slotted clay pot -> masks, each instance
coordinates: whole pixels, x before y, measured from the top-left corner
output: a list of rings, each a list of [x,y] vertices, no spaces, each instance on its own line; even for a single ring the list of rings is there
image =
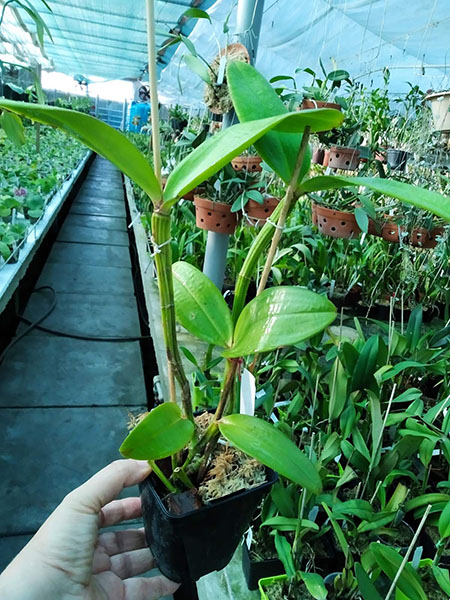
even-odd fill
[[[263,205],[253,200],[249,200],[245,208],[247,217],[251,225],[256,226],[256,225],[265,223],[266,219],[270,217],[279,203],[279,199],[272,197],[264,197]]]
[[[381,237],[387,241],[395,243],[399,243],[401,234],[405,231],[405,228],[401,226],[394,222],[388,222],[383,225],[381,231]]]
[[[330,152],[329,150],[325,150],[324,152],[323,165],[324,167],[328,167],[329,165]]]
[[[251,156],[241,155],[234,158],[231,162],[232,166],[235,171],[260,172],[262,171],[261,162],[262,164],[262,158],[258,156]]]
[[[202,229],[219,233],[230,234],[234,233],[238,220],[237,213],[232,213],[229,205],[222,203],[214,202],[196,195],[195,194],[194,200],[196,215],[196,223],[198,227]]]
[[[338,211],[318,205],[315,205],[315,218],[313,210],[313,223],[317,224],[319,231],[321,234],[336,238],[353,238],[358,236],[362,232],[357,224],[356,219],[353,213],[345,211]]]
[[[412,231],[410,242],[414,246],[430,249],[428,248],[434,248],[437,244],[437,238],[443,235],[444,231],[444,227],[437,227],[430,230],[423,228],[417,228]]]
[[[352,148],[341,147],[337,146],[330,147],[330,152],[328,166],[335,169],[350,170],[356,170],[358,166],[359,162],[360,154],[359,150]]]
[[[312,99],[304,99],[301,105],[300,110],[304,110],[322,108],[327,108],[342,111],[342,107],[339,104],[321,101],[317,101]]]

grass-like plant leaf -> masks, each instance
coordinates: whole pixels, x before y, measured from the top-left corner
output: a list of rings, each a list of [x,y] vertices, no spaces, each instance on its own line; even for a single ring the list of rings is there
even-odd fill
[[[397,551],[390,547],[380,543],[370,543],[370,550],[378,565],[391,580],[395,578],[402,562],[403,558]],[[397,587],[411,600],[427,600],[427,596],[422,587],[420,579],[418,575],[410,563],[407,562],[398,580]]]
[[[184,448],[191,439],[194,432],[194,426],[192,422],[182,417],[181,409],[175,403],[164,403],[151,411],[128,435],[122,444],[119,450],[124,457],[142,460],[158,460],[172,455]]]
[[[198,338],[218,346],[227,347],[231,345],[233,328],[231,318],[231,312],[217,287],[212,283],[210,279],[195,267],[187,263],[179,261],[172,266],[176,316],[181,325]]]
[[[238,357],[272,350],[282,346],[287,346],[295,344],[321,331],[334,321],[336,314],[336,308],[326,297],[299,287],[280,286],[267,289],[245,306],[236,324],[232,349],[223,352],[224,357]]]
[[[44,105],[13,101],[0,98],[0,107],[11,112],[33,120],[62,130],[79,140],[92,150],[109,160],[145,191],[154,202],[159,202],[161,198],[161,190],[154,173],[147,160],[136,147],[126,136],[98,119],[80,112]]]
[[[269,423],[258,418],[239,414],[234,414],[222,418],[219,422],[219,428],[223,436],[241,450],[288,479],[314,493],[319,493],[322,487],[321,479],[314,465],[306,456],[286,435]]]

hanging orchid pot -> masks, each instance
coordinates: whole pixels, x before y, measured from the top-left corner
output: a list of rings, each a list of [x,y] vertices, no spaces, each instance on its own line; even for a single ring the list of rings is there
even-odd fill
[[[196,216],[196,223],[199,228],[209,231],[226,234],[231,234],[235,231],[238,221],[237,213],[231,212],[231,207],[227,204],[219,202],[215,202],[199,196],[195,196],[194,201]]]
[[[435,130],[450,133],[450,91],[444,91],[442,92],[429,94],[425,99],[430,101]]]
[[[329,102],[321,101],[317,101],[313,99],[304,99],[301,105],[299,110],[306,110],[322,108],[334,109],[337,110],[342,111],[342,107],[338,104]]]
[[[253,156],[241,155],[234,158],[231,162],[232,167],[235,171],[258,172],[262,172],[261,162],[262,164],[262,158],[258,156]]]
[[[353,212],[339,211],[319,205],[312,205],[316,207],[313,210],[313,223],[316,224],[321,234],[336,238],[343,238],[345,239],[357,237],[361,232]]]
[[[401,238],[403,238],[406,231],[405,227],[400,226],[394,222],[389,222],[384,224],[381,230],[381,236],[384,240],[395,243],[399,243]]]
[[[437,227],[430,230],[423,228],[417,228],[413,230],[411,236],[410,240],[412,246],[420,247],[426,249],[434,248],[438,243],[438,238],[442,237],[444,233],[444,227]]]
[[[263,225],[272,214],[279,203],[279,199],[274,197],[266,196],[264,199],[262,204],[254,200],[249,200],[245,208],[247,220],[253,226]]]
[[[250,63],[250,57],[247,48],[242,44],[234,43],[229,45],[225,48],[215,57],[210,66],[210,71],[211,83],[207,83],[205,87],[204,100],[206,105],[213,114],[219,115],[227,113],[234,107],[230,96],[226,79],[224,75],[226,66],[224,62],[239,61]]]
[[[348,170],[353,171],[357,169],[359,164],[360,156],[359,150],[355,148],[334,146],[329,149],[330,150],[328,166],[334,169]]]

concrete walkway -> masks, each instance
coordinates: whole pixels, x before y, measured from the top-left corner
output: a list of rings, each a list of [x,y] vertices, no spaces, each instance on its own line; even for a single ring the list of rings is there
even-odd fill
[[[119,458],[118,448],[126,434],[127,416],[130,411],[141,412],[146,409],[146,396],[139,342],[105,342],[59,337],[35,329],[11,349],[0,368],[0,437],[2,444],[0,455],[0,572],[21,548],[65,495],[110,461]],[[124,198],[121,175],[108,161],[96,158],[80,191],[75,199],[36,286],[51,286],[56,294],[56,308],[42,325],[52,329],[92,337],[135,337],[141,335],[131,270]],[[44,314],[52,302],[52,295],[47,291],[32,294],[24,316],[32,322]],[[138,494],[136,488],[127,494]]]

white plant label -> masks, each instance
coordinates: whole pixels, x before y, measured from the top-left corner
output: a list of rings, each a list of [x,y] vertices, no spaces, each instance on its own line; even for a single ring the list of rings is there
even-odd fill
[[[242,374],[241,378],[240,397],[240,413],[245,415],[254,416],[255,410],[255,403],[256,387],[255,378],[251,372],[244,368]]]

